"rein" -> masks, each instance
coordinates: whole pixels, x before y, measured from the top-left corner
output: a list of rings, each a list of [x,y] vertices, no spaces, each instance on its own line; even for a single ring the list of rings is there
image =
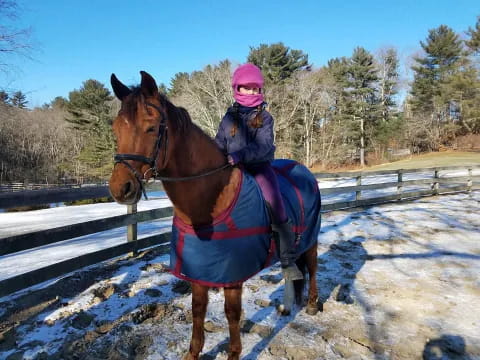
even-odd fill
[[[177,182],[193,180],[214,174],[231,166],[229,163],[209,171],[195,175],[182,177],[167,177],[159,176],[157,165],[157,163],[161,146],[164,144],[163,158],[162,165],[165,166],[168,146],[168,128],[167,121],[164,110],[152,103],[147,102],[146,105],[154,108],[159,112],[160,122],[157,138],[152,157],[147,157],[142,155],[125,153],[123,154],[115,154],[114,158],[115,164],[120,163],[124,165],[133,173],[139,184],[142,192],[146,200],[148,200],[144,186],[145,174],[151,170],[153,178],[163,181]],[[127,160],[138,161],[151,166],[144,174],[140,174]],[[161,142],[164,137],[165,141]]]

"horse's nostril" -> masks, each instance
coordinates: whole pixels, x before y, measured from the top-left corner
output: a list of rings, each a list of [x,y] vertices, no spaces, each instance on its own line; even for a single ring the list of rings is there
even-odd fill
[[[133,190],[133,185],[131,181],[128,181],[128,182],[124,184],[124,189],[123,193],[125,197],[129,197],[127,196],[130,195]]]

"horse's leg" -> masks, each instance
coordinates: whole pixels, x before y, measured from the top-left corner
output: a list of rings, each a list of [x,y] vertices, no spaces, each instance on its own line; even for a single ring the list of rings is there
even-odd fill
[[[316,275],[317,267],[317,242],[312,247],[305,252],[305,259],[307,268],[309,275],[309,280],[308,301],[306,310],[307,314],[311,315],[315,315],[318,311],[318,310],[323,311],[323,305],[317,303],[318,299],[318,295]]]
[[[184,360],[195,360],[199,359],[199,355],[204,345],[204,323],[205,317],[208,301],[208,287],[192,283],[192,307],[193,325],[192,334],[189,352],[184,358]]]
[[[242,284],[234,287],[224,288],[225,304],[225,313],[228,320],[229,328],[230,340],[229,349],[228,360],[239,360],[242,348],[240,336],[240,320],[242,308],[242,298],[241,300],[242,292]]]

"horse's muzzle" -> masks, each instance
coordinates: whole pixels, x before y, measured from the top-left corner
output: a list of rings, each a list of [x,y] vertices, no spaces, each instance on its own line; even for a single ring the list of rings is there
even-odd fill
[[[137,203],[141,199],[142,192],[137,180],[131,175],[128,172],[125,174],[116,173],[115,169],[111,177],[109,184],[109,188],[110,192],[115,201],[121,204],[130,205]]]

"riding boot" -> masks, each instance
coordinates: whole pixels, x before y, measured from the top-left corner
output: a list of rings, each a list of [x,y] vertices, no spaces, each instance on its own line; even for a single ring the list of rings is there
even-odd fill
[[[285,222],[280,224],[272,224],[272,228],[277,247],[282,269],[282,272],[285,280],[299,280],[304,278],[301,272],[298,268],[295,262],[297,256],[295,248],[295,233],[293,232],[292,223],[289,219]]]

